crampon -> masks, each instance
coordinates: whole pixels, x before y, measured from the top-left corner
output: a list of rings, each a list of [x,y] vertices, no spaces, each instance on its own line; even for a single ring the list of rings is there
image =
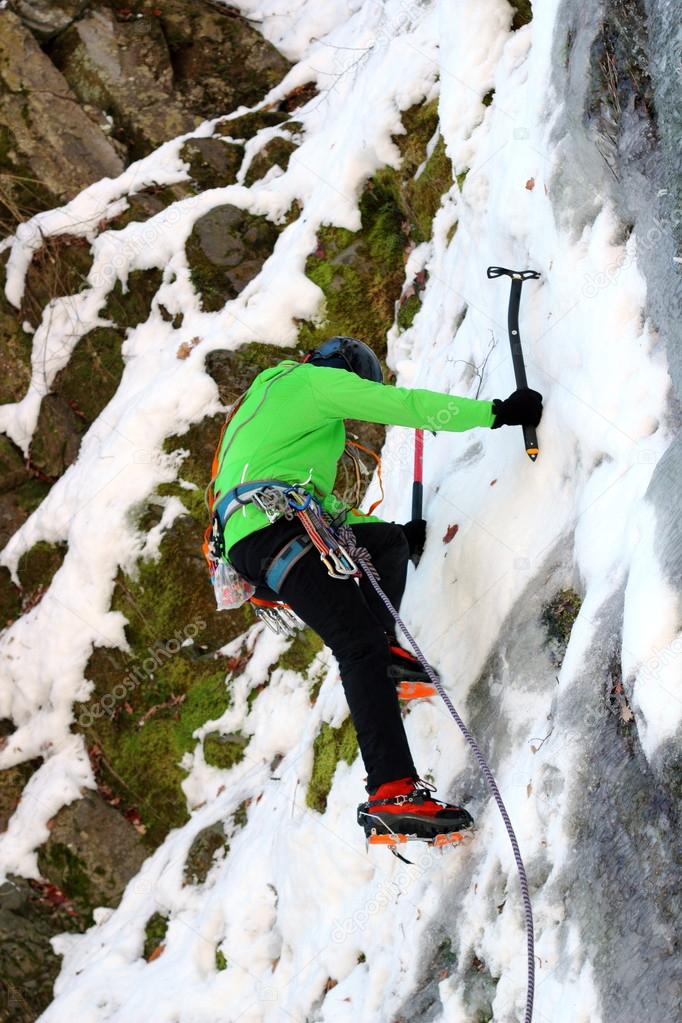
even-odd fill
[[[446,803],[433,797],[434,787],[411,777],[382,785],[373,793],[369,800],[358,807],[357,818],[359,824],[363,827],[368,845],[384,846],[400,859],[410,863],[397,851],[411,842],[421,842],[438,849],[456,845],[472,833],[474,821],[464,808]]]

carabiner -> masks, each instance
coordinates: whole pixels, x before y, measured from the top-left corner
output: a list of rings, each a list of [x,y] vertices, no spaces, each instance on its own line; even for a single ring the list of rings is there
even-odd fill
[[[312,500],[312,494],[307,492],[302,493],[298,490],[292,487],[286,494],[287,499],[291,508],[293,508],[296,513],[306,511],[309,507]]]

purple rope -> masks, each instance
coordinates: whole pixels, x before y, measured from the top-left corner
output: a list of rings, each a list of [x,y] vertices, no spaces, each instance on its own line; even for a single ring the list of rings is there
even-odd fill
[[[532,1023],[535,979],[534,929],[532,908],[527,877],[519,846],[510,818],[495,779],[477,741],[459,715],[436,673],[427,661],[423,653],[379,583],[379,576],[366,549],[358,546],[351,528],[344,525],[339,531],[342,542],[351,555],[363,569],[365,575],[412,647],[414,652],[446,706],[471,749],[485,779],[490,793],[495,801],[505,825],[512,848],[518,873],[524,910],[527,941],[528,981],[524,1023]]]

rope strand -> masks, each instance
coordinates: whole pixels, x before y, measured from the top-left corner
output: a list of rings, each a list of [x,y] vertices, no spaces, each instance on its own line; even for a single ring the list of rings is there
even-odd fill
[[[515,832],[495,779],[478,743],[458,713],[438,677],[392,603],[380,585],[379,576],[367,550],[357,544],[351,526],[342,526],[339,531],[342,542],[350,554],[358,563],[377,594],[411,645],[416,656],[432,682],[473,753],[503,820],[512,848],[518,874],[524,910],[527,944],[527,993],[524,1023],[532,1023],[535,977],[534,929],[532,908],[526,871]]]

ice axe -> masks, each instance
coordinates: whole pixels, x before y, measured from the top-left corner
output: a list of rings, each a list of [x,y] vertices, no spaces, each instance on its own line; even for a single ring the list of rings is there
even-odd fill
[[[511,277],[511,286],[508,311],[508,328],[515,379],[517,388],[528,388],[519,329],[519,308],[523,281],[541,278],[540,273],[532,270],[517,271],[498,266],[489,266],[487,270],[487,278],[492,279],[505,275]],[[534,462],[537,458],[539,450],[535,427],[528,425],[523,425],[523,433],[526,451],[530,459]]]

